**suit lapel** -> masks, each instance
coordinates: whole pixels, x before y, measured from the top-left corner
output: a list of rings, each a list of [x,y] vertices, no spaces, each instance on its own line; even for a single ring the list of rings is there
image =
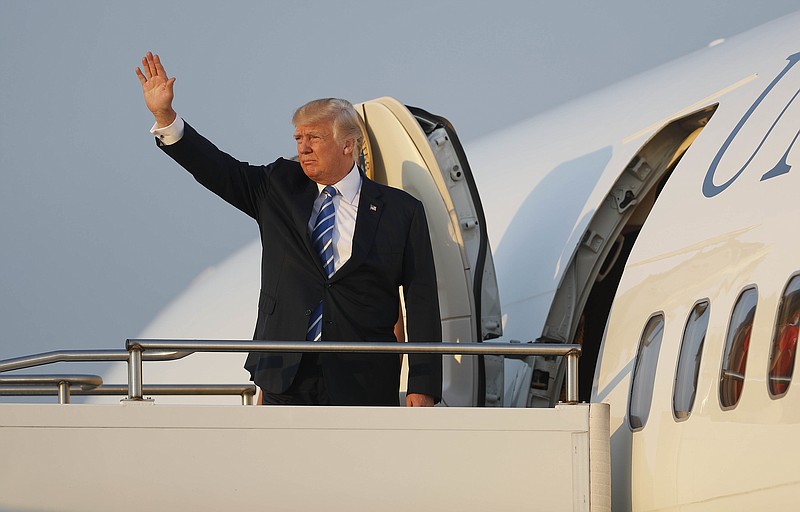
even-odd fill
[[[314,202],[319,194],[318,186],[313,181],[306,179],[303,184],[294,192],[291,203],[292,216],[294,225],[300,239],[318,268],[320,272],[324,273],[319,257],[316,253],[312,246],[308,232],[308,226],[312,212]]]
[[[350,259],[330,278],[335,281],[344,277],[358,267],[368,255],[373,244],[377,228],[383,209],[382,193],[376,184],[362,175],[362,183],[352,247],[352,253]]]

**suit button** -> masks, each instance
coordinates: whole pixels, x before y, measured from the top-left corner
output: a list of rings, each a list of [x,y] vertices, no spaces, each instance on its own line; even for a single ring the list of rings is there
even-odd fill
[[[310,316],[312,312],[312,310],[308,309],[306,310],[305,311],[305,316]]]
[[[325,288],[331,288],[332,286],[332,284],[331,283],[327,283],[325,286],[327,287]]]

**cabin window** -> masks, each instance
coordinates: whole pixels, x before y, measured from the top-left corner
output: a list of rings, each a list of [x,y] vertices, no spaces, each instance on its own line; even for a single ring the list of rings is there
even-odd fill
[[[730,409],[736,406],[742,393],[745,377],[747,357],[757,302],[757,290],[752,287],[742,292],[734,307],[729,326],[726,341],[720,378],[720,404],[725,409]]]
[[[629,408],[629,421],[631,429],[635,431],[643,429],[646,424],[651,407],[655,376],[660,348],[663,335],[664,319],[662,313],[652,317],[648,321],[641,337],[632,379]]]
[[[690,414],[694,404],[696,394],[701,358],[709,320],[710,306],[708,301],[704,300],[696,304],[690,314],[685,327],[681,344],[679,359],[676,372],[673,395],[673,410],[676,420],[685,420]]]
[[[775,398],[782,397],[787,391],[792,378],[798,335],[798,325],[800,318],[800,276],[794,276],[784,290],[779,309],[769,361],[768,380],[769,394]]]

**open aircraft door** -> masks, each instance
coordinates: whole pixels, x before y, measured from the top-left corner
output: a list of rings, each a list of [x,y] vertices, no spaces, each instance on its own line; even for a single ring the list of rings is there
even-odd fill
[[[499,336],[501,332],[500,305],[495,274],[482,206],[464,151],[451,124],[445,119],[413,107],[407,107],[393,98],[385,97],[355,105],[367,128],[362,163],[368,176],[377,181],[406,191],[424,203],[434,254],[444,341],[479,342]],[[479,356],[444,356],[443,381],[443,404],[451,406],[485,405],[487,395],[484,360]],[[498,402],[498,390],[490,384],[490,402]]]

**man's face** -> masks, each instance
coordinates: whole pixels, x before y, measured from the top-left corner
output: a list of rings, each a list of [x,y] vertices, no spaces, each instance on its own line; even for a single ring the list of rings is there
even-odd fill
[[[334,184],[341,180],[352,168],[354,164],[352,153],[352,142],[338,144],[333,137],[333,124],[328,122],[320,123],[298,124],[295,130],[294,137],[296,141],[299,160],[305,174],[312,180],[319,184],[328,185]]]

